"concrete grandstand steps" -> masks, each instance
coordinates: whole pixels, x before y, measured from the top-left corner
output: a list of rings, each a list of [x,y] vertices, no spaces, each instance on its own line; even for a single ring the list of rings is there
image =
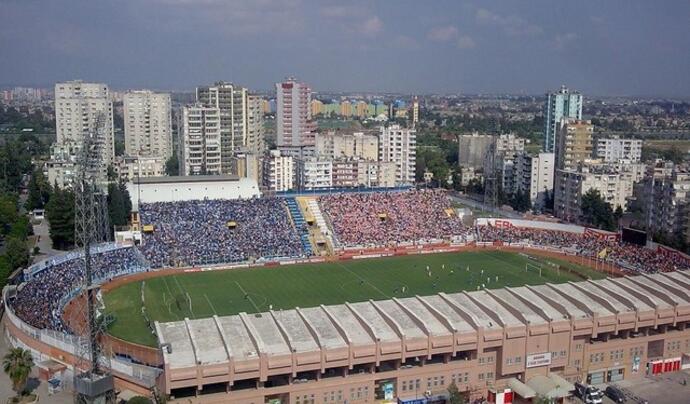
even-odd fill
[[[317,201],[314,197],[304,197],[302,200],[304,204],[303,206],[304,210],[312,215],[320,236],[325,240],[329,250],[331,253],[333,251],[334,243],[333,234],[331,229],[326,221],[324,216]]]
[[[291,219],[299,235],[305,253],[310,256],[314,254],[314,250],[311,242],[309,238],[309,232],[302,212],[295,198],[293,197],[287,197],[285,199]]]

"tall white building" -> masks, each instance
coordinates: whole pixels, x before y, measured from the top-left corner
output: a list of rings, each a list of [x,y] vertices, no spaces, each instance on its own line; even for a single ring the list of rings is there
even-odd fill
[[[595,143],[595,157],[601,159],[606,162],[615,162],[619,160],[628,160],[635,163],[639,163],[641,159],[642,147],[642,140],[638,139],[604,138],[598,138]]]
[[[563,118],[570,118],[580,120],[582,119],[582,113],[583,99],[581,93],[571,91],[563,85],[560,90],[556,92],[546,94],[546,99],[543,112],[545,124],[544,133],[544,148],[546,152],[554,152],[557,144],[558,125]]]
[[[277,107],[276,122],[277,144],[278,148],[284,151],[284,154],[301,154],[301,149],[305,147],[314,147],[314,137],[315,125],[312,120],[310,104],[311,104],[311,89],[306,83],[300,82],[293,78],[289,78],[284,81],[275,85]]]
[[[220,112],[218,108],[197,104],[184,107],[182,111],[182,124],[180,140],[181,144],[180,151],[180,171],[182,175],[221,175],[221,145]]]
[[[380,129],[379,140],[379,162],[393,162],[396,166],[396,185],[411,185],[415,183],[416,153],[416,134],[415,130],[407,128],[403,128],[398,125],[392,125],[387,127],[383,125]]]
[[[549,193],[553,193],[554,183],[555,158],[554,153],[540,153],[534,156],[524,152],[519,154],[515,161],[515,182],[516,190],[521,190],[529,195],[532,206],[538,209],[542,209]]]
[[[71,144],[80,145],[83,141],[85,134],[94,133],[97,129],[97,119],[102,119],[99,141],[101,145],[102,160],[105,168],[113,162],[114,150],[113,108],[108,86],[101,83],[87,83],[80,81],[71,81],[67,82],[56,83],[55,88],[56,143],[62,145]]]
[[[288,191],[294,189],[295,177],[294,159],[290,156],[284,156],[277,150],[271,150],[263,160],[263,186],[269,190],[279,192]]]
[[[128,156],[135,157],[147,157],[167,159],[173,154],[171,122],[171,100],[169,94],[152,92],[147,90],[127,92],[123,97],[125,141],[125,151]]]
[[[260,98],[249,93],[248,89],[231,83],[223,82],[218,82],[210,86],[196,87],[196,102],[203,106],[217,108],[220,114],[221,150],[221,169],[223,174],[238,174],[232,172],[234,154],[239,151],[245,151],[263,153],[263,116]]]
[[[299,190],[309,190],[321,188],[329,188],[333,186],[333,161],[328,159],[322,159],[313,157],[296,160],[296,176]]]

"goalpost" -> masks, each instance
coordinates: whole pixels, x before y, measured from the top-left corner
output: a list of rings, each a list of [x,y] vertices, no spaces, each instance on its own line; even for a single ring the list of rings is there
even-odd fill
[[[540,277],[542,277],[542,267],[529,263],[525,263],[525,272],[533,271],[538,272]]]

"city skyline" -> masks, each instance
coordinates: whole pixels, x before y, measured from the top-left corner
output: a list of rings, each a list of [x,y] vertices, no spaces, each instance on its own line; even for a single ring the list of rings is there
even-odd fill
[[[316,91],[430,93],[542,94],[565,84],[591,96],[616,95],[686,97],[690,92],[690,82],[680,80],[690,69],[689,40],[686,17],[690,12],[690,4],[683,2],[621,2],[562,4],[554,5],[548,2],[436,2],[433,7],[411,2],[350,2],[345,5],[296,0],[226,2],[218,0],[157,0],[146,2],[130,0],[84,5],[73,0],[58,3],[0,1],[0,48],[4,61],[0,69],[3,84],[51,86],[54,82],[77,79],[107,83],[113,88],[147,88],[187,92],[199,84],[225,79],[263,92],[290,74],[310,84]]]

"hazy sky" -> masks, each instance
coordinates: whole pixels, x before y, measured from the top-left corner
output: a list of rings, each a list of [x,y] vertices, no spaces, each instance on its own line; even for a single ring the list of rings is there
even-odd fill
[[[0,84],[51,85],[57,80],[80,79],[107,82],[114,88],[192,89],[196,85],[219,80],[233,81],[255,89],[267,89],[290,73],[311,84],[315,90],[429,92],[542,93],[563,83],[591,95],[655,95],[690,96],[690,0],[601,1],[595,0],[464,1],[404,0],[369,1],[247,0],[0,0]]]

